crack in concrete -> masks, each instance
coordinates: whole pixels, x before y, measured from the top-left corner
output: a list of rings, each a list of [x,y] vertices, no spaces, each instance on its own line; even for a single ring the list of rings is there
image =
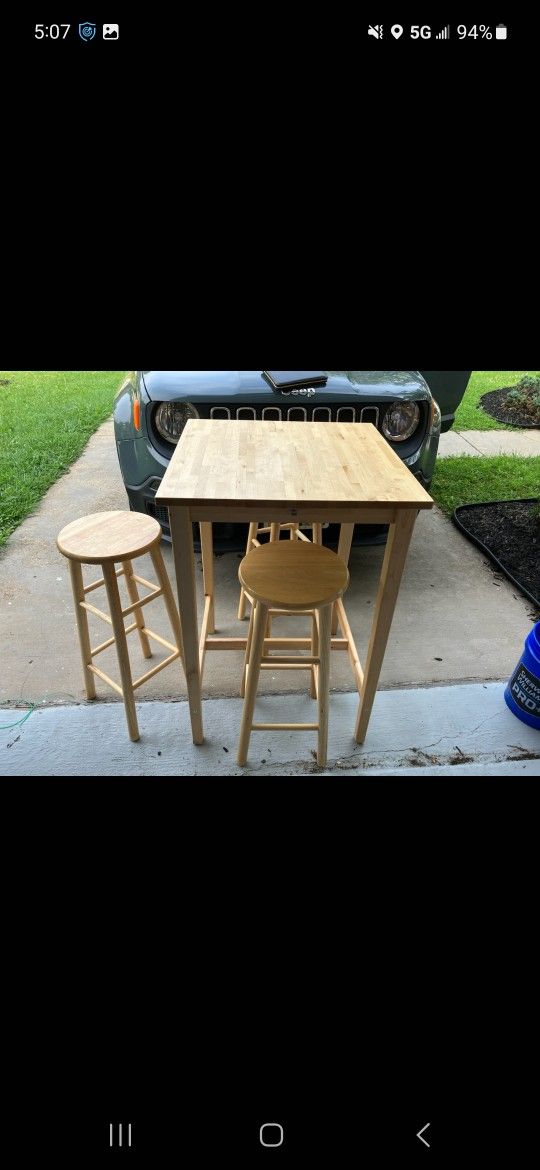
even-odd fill
[[[499,720],[500,716],[499,712],[494,712],[492,715],[487,717],[483,720],[471,730],[467,734],[473,734],[485,725],[485,724],[494,720]]]
[[[481,449],[474,444],[469,438],[468,438],[464,440],[468,445],[480,455],[484,454]],[[463,439],[463,434],[462,437]]]

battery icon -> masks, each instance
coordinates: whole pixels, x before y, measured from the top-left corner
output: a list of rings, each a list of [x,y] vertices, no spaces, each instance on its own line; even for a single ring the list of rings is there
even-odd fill
[[[504,24],[500,24],[496,26],[495,34],[496,32],[496,39],[507,39],[507,26],[503,25]]]

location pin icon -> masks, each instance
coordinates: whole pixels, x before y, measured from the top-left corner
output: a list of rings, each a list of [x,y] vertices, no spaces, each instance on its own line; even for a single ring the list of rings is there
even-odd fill
[[[392,35],[397,39],[402,35],[403,31],[403,27],[397,24],[391,27],[391,31]]]

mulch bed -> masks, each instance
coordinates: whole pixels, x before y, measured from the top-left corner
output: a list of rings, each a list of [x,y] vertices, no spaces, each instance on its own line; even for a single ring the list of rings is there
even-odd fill
[[[499,501],[480,504],[463,505],[455,509],[452,519],[465,534],[472,539],[517,587],[540,609],[540,522],[533,520],[532,509],[538,502],[537,498],[521,500]]]
[[[488,414],[499,422],[516,426],[530,428],[540,428],[540,410],[531,412],[531,408],[526,410],[511,401],[507,404],[506,397],[514,387],[507,387],[485,393],[480,399],[480,405]]]

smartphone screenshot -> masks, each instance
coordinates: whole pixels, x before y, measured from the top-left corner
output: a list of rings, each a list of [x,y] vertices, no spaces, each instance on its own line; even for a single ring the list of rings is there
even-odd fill
[[[507,11],[428,14],[338,11],[47,5],[3,18],[3,293],[0,393],[0,814],[3,886],[0,1147],[4,1165],[305,1168],[530,1165],[537,1155],[535,835],[540,744],[540,378],[535,306],[534,122],[538,20]],[[345,360],[361,369],[299,369]]]

